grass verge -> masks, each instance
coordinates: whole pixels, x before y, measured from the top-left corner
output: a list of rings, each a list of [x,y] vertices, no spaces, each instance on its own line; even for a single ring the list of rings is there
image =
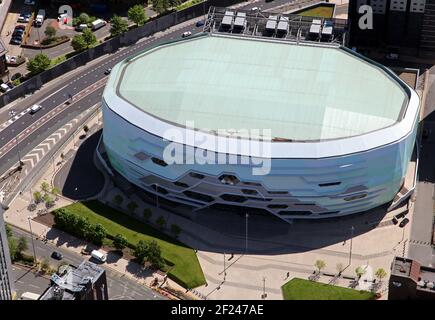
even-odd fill
[[[168,276],[181,285],[187,288],[194,288],[205,284],[205,278],[194,250],[181,242],[146,224],[134,219],[123,213],[105,205],[97,201],[86,201],[88,202],[76,203],[63,208],[69,212],[88,218],[91,223],[100,223],[107,231],[109,236],[113,237],[117,234],[123,234],[127,239],[130,245],[134,246],[141,240],[149,241],[154,240],[160,245],[163,258],[174,265],[168,272]]]
[[[375,300],[375,294],[371,292],[360,290],[360,291],[348,288],[330,285],[302,279],[294,278],[282,286],[282,292],[285,300]]]

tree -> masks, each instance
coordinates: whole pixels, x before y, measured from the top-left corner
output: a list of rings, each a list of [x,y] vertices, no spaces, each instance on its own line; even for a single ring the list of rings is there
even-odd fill
[[[166,223],[166,221],[164,217],[162,216],[160,216],[156,221],[156,222],[162,230],[165,227]]]
[[[45,193],[43,196],[43,201],[47,203],[48,202],[52,201],[52,199],[48,193]]]
[[[94,243],[98,245],[101,245],[103,242],[104,238],[106,238],[107,234],[107,232],[105,228],[100,224],[96,224],[93,229],[93,231],[91,228],[90,236],[90,240]]]
[[[358,278],[359,278],[366,273],[366,270],[364,269],[360,266],[356,268],[355,271],[356,274]]]
[[[78,24],[88,24],[90,19],[88,14],[84,13],[81,13],[78,18],[77,20]]]
[[[163,259],[161,253],[161,249],[157,242],[153,239],[152,241],[148,243],[147,250],[147,254],[146,256],[149,262],[155,267],[159,269],[163,267],[164,263],[163,264]]]
[[[86,48],[88,48],[96,43],[97,41],[95,34],[89,29],[85,29],[82,34],[83,39],[86,44]]]
[[[379,279],[380,283],[384,277],[385,278],[387,275],[386,271],[383,268],[379,268],[375,273],[375,276]]]
[[[138,208],[138,204],[136,202],[132,201],[127,205],[128,210],[132,213],[134,213],[137,208]]]
[[[178,237],[179,233],[180,235],[181,229],[178,225],[174,224],[172,224],[171,227],[171,233],[174,234],[175,237]]]
[[[143,211],[143,218],[146,220],[144,221],[148,221],[151,217],[152,215],[152,211],[148,208],[145,208]]]
[[[118,207],[121,206],[124,200],[122,196],[120,195],[116,195],[113,199],[114,204],[118,206]]]
[[[137,259],[142,266],[147,256],[148,249],[148,245],[147,244],[144,240],[140,240],[137,244],[134,250],[134,255]]]
[[[164,12],[169,8],[170,4],[168,0],[151,0],[152,5],[154,10],[158,12],[160,14]]]
[[[128,10],[128,18],[137,25],[140,26],[141,26],[146,22],[147,18],[145,12],[145,11],[142,5],[138,4],[139,5],[135,5]]]
[[[43,198],[41,192],[37,191],[33,193],[33,196],[35,203],[39,204],[38,203],[42,202]]]
[[[12,237],[13,235],[12,230],[9,224],[5,224],[5,228],[7,237],[8,239]]]
[[[47,26],[45,32],[44,32],[47,37],[47,38],[51,39],[55,37],[57,32],[55,28],[51,26]]]
[[[51,189],[51,193],[55,196],[58,196],[60,194],[60,190],[56,187],[54,187]]]
[[[27,239],[25,237],[21,236],[18,240],[17,248],[19,253],[23,253],[22,252],[27,250],[28,248]]]
[[[71,45],[75,51],[79,52],[84,50],[87,49],[87,44],[84,39],[82,35],[75,35],[72,40],[71,43]]]
[[[8,239],[8,243],[10,255],[10,257],[13,262],[17,260],[19,256],[19,253],[16,240],[14,237],[10,237],[12,238]]]
[[[322,260],[316,260],[315,264],[313,265],[318,269],[318,273],[320,273],[322,269],[324,269],[326,267],[326,263]]]
[[[118,36],[119,35],[128,31],[128,23],[120,17],[116,15],[114,15],[110,21],[111,27],[110,32],[112,37]]]
[[[41,54],[36,55],[34,58],[30,59],[28,63],[27,64],[27,68],[31,75],[35,75],[48,69],[50,66],[51,61],[47,55],[41,53]]]
[[[45,258],[41,261],[40,266],[40,270],[44,273],[48,271],[50,267],[48,258]]]
[[[126,238],[126,237],[121,234],[117,234],[114,238],[113,243],[114,247],[118,250],[121,251],[127,246],[128,242]]]
[[[343,264],[341,263],[337,263],[336,268],[340,276],[342,272],[343,272],[344,268]]]
[[[47,182],[43,182],[41,185],[41,190],[45,192],[46,193],[48,193],[50,188],[49,184]]]

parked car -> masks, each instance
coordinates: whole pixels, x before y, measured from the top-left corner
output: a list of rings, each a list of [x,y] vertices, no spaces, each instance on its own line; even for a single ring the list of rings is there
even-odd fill
[[[395,226],[398,222],[398,217],[397,219],[395,215],[392,220],[392,221]]]
[[[57,260],[61,260],[63,259],[63,255],[60,253],[56,251],[53,251],[51,255],[51,257]]]
[[[21,45],[22,39],[20,38],[15,38],[17,37],[13,38],[10,40],[11,45],[12,44],[19,45]]]
[[[11,90],[6,84],[2,83],[1,85],[0,83],[0,91],[4,92],[4,93],[10,90]]]
[[[403,228],[404,227],[409,223],[409,219],[408,218],[404,218],[399,225],[399,227]]]
[[[15,29],[20,29],[25,30],[26,28],[26,26],[24,25],[16,25]]]
[[[12,75],[11,80],[13,81],[21,78],[22,76],[22,74],[20,73],[14,73],[16,74]]]
[[[22,38],[24,34],[24,31],[19,29],[15,30],[14,31],[12,34],[12,37]]]
[[[110,74],[112,69],[110,68],[109,68],[105,70],[104,74],[106,75]]]
[[[15,87],[13,83],[9,82],[7,82],[6,85],[11,89],[13,89]]]
[[[76,26],[75,29],[77,31],[84,31],[87,27],[88,29],[88,25],[86,24],[80,24]]]
[[[189,31],[187,31],[183,33],[182,35],[183,39],[185,37],[191,36],[193,34]]]
[[[204,25],[205,24],[204,20],[201,20],[196,23],[196,27],[200,27]]]
[[[29,22],[30,20],[31,14],[20,14],[20,15],[17,21],[20,22]]]

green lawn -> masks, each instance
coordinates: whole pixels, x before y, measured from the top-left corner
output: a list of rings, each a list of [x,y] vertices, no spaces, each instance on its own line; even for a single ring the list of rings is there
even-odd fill
[[[175,10],[179,11],[183,10],[197,4],[204,2],[206,0],[188,0],[190,1],[186,1],[175,8],[177,9]]]
[[[205,284],[205,278],[194,250],[186,245],[170,237],[156,229],[107,206],[97,201],[87,201],[89,202],[76,203],[66,207],[64,209],[75,214],[86,217],[93,223],[101,223],[107,231],[109,235],[114,236],[117,234],[123,234],[132,245],[136,245],[140,239],[145,241],[156,240],[161,248],[163,258],[175,265],[170,270],[168,274],[172,279],[187,288],[194,288],[199,286]]]
[[[285,300],[372,300],[375,298],[375,294],[367,291],[362,291],[325,284],[307,280],[296,278],[294,278],[282,286],[282,292]]]
[[[318,17],[329,18],[327,19],[333,18],[333,7],[329,6],[319,6],[314,8],[305,10],[297,13],[297,14],[303,16]]]

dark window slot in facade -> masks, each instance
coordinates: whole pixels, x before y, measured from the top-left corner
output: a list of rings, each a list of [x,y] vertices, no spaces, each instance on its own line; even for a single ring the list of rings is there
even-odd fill
[[[313,213],[310,211],[279,211],[278,213],[279,215],[288,216],[305,216],[310,215]]]
[[[199,179],[203,179],[206,177],[203,175],[198,173],[192,172],[188,174],[190,175],[189,176],[193,178]]]
[[[244,185],[255,186],[261,186],[259,187],[263,186],[259,183],[249,182],[243,182]]]
[[[267,206],[268,208],[273,209],[284,209],[288,207],[287,205],[283,204],[271,204]]]
[[[344,198],[344,201],[351,201],[361,199],[366,197],[368,195],[366,194],[358,194],[360,195],[356,195],[347,197]]]
[[[243,189],[241,190],[244,194],[251,195],[256,195],[259,193],[255,190],[249,189]]]
[[[166,167],[168,164],[164,161],[160,159],[153,157],[151,159],[153,163],[154,163],[160,166]]]
[[[314,203],[295,203],[292,205],[299,206],[313,206],[316,204]]]
[[[223,200],[232,202],[236,202],[241,203],[246,201],[247,199],[246,197],[242,196],[235,195],[229,194],[225,194],[220,196]]]
[[[268,191],[269,194],[282,195],[288,194],[288,192],[286,191]]]
[[[205,202],[211,202],[215,199],[214,198],[208,195],[203,194],[192,191],[185,191],[182,193],[189,197],[193,199]]]
[[[336,214],[340,213],[340,211],[332,211],[328,212],[318,213],[321,215],[325,215]]]
[[[165,195],[169,193],[167,190],[159,186],[157,186],[154,184],[151,186],[153,190],[159,192],[157,193],[163,194]]]
[[[174,181],[174,185],[179,186],[177,187],[187,188],[190,186],[185,183],[176,181],[175,183]]]
[[[339,185],[342,183],[340,182],[333,182],[329,183],[323,183],[319,184],[318,183],[319,187],[323,187],[334,186]]]

